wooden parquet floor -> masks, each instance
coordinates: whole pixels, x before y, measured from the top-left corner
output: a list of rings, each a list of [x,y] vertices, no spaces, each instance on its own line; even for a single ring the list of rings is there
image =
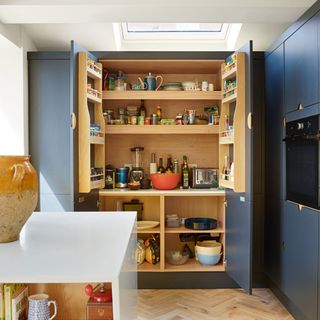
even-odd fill
[[[294,319],[272,293],[269,289],[257,289],[253,290],[253,295],[249,296],[239,289],[223,289],[203,290],[196,289],[192,290],[139,290],[138,301],[138,320],[213,320],[217,319],[222,320],[290,320]]]

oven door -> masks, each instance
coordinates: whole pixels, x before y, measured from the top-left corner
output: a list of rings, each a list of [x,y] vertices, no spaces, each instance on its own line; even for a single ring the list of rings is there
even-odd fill
[[[309,140],[301,138],[286,138],[286,190],[287,200],[313,208],[319,209],[319,141],[315,140]]]

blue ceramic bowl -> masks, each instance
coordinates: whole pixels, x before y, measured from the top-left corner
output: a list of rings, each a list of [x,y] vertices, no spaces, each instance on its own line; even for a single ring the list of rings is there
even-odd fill
[[[197,257],[199,262],[204,265],[215,265],[220,261],[221,255],[222,254],[211,255],[213,254],[199,254],[198,252]]]

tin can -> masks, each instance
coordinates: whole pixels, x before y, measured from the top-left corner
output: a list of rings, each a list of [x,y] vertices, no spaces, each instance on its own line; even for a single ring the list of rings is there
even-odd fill
[[[151,117],[151,121],[152,119],[151,124],[153,125],[157,125],[158,119],[157,114],[152,114]]]
[[[131,116],[131,123],[132,125],[136,125],[137,123],[137,116]]]
[[[137,124],[140,125],[144,125],[144,123],[145,117],[143,116],[138,116],[137,119]]]
[[[114,189],[115,187],[115,170],[113,169],[106,169],[105,172],[105,188],[108,189]]]
[[[144,124],[146,125],[150,125],[151,124],[151,120],[150,117],[146,117],[144,120]]]
[[[173,169],[173,173],[178,174],[179,172],[179,164],[177,159],[174,159]]]

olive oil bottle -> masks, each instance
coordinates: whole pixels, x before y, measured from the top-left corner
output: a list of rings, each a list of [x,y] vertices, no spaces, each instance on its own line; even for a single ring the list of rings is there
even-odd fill
[[[188,189],[189,187],[189,169],[187,161],[187,156],[183,156],[183,162],[181,170],[182,186],[183,189]]]

